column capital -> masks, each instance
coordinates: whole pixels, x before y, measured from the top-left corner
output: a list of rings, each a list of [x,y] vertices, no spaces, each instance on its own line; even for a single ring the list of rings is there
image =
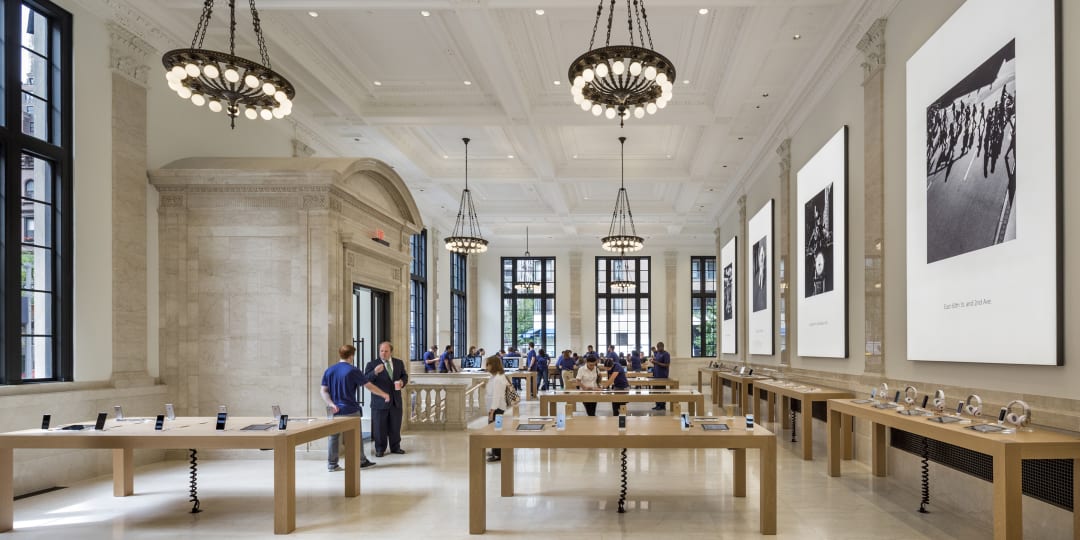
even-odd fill
[[[886,66],[886,53],[885,34],[887,18],[879,18],[874,22],[866,33],[856,45],[857,49],[864,54],[865,58],[861,65],[864,71],[864,82],[868,80]]]
[[[786,137],[776,149],[776,153],[779,159],[780,172],[781,178],[786,179],[790,173],[791,169],[791,139]]]
[[[106,25],[110,36],[110,52],[109,69],[145,87],[147,84],[150,67],[146,62],[157,52],[151,45],[115,22],[111,22]]]

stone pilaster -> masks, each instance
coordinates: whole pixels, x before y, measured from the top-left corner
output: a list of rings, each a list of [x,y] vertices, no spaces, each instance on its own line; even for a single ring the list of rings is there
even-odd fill
[[[791,138],[784,140],[776,150],[780,172],[779,177],[780,191],[779,214],[777,224],[777,250],[779,261],[777,268],[778,284],[776,329],[785,328],[787,333],[779,335],[780,361],[781,365],[790,365],[791,349],[794,343],[793,338],[792,312],[796,303],[788,301],[793,297],[790,284],[797,280],[791,279],[793,272],[790,256],[791,246]]]
[[[736,356],[736,360],[745,362],[748,357],[747,351],[749,342],[748,329],[748,297],[746,284],[749,277],[749,257],[745,256],[748,235],[747,198],[745,194],[737,199],[738,217],[738,235],[743,240],[739,243],[736,255],[736,261],[738,281],[735,292],[737,296],[737,305],[740,313],[736,316],[737,322],[738,345]]]
[[[467,344],[464,345],[465,350],[454,352],[462,358],[468,353],[468,347],[474,345],[479,346],[478,342],[479,316],[478,318],[479,306],[479,281],[478,277],[480,256],[474,255],[467,256],[468,261],[467,288],[467,321],[466,336]]]
[[[112,149],[112,261],[113,381],[118,387],[152,383],[147,370],[147,227],[146,204],[147,176],[147,79],[149,71],[148,61],[154,50],[144,41],[117,25],[110,23],[110,68],[112,72],[112,116],[111,127]]]
[[[885,38],[886,18],[877,19],[856,47],[866,56],[862,65],[864,69],[864,182],[864,259],[865,329],[864,335],[865,349],[865,371],[869,373],[884,373],[885,339],[884,252],[884,98]]]
[[[677,286],[678,253],[673,251],[664,252],[665,272],[665,288],[667,301],[665,307],[665,330],[663,334],[658,334],[653,337],[653,341],[664,341],[666,350],[673,356],[690,356],[683,349],[684,344],[677,340],[677,314],[674,306],[684,305],[678,297]]]
[[[721,352],[722,348],[722,337],[721,326],[723,322],[723,269],[721,252],[723,247],[721,227],[717,227],[714,231],[714,255],[716,258],[717,280],[716,293],[717,318],[714,327],[716,350],[715,349],[717,359],[723,358]]]
[[[581,328],[581,306],[582,254],[580,251],[572,251],[569,255],[570,296],[569,300],[570,328],[570,340],[567,346],[573,350],[584,350],[584,339]]]

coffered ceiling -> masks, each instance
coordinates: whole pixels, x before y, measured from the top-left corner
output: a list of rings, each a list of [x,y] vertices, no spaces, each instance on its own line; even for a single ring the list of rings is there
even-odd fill
[[[639,234],[662,246],[711,245],[720,208],[745,179],[770,170],[777,144],[795,128],[799,112],[853,57],[855,40],[897,0],[648,0],[647,11],[655,48],[673,61],[679,74],[671,104],[654,116],[629,120],[621,130],[616,122],[584,112],[572,103],[566,72],[570,62],[587,48],[596,10],[596,0],[257,0],[274,67],[297,86],[294,121],[320,154],[379,158],[394,166],[410,187],[429,226],[450,230],[464,181],[463,137],[470,137],[469,180],[485,235],[496,245],[504,241],[518,247],[529,224],[534,244],[598,246],[598,237],[607,231],[619,182],[619,135],[626,136],[626,181]],[[119,22],[161,50],[187,46],[202,8],[200,0],[80,0],[89,9]],[[238,54],[255,55],[246,2],[238,2]],[[225,2],[220,1],[205,45],[226,47]],[[617,10],[611,43],[626,42],[625,16]]]

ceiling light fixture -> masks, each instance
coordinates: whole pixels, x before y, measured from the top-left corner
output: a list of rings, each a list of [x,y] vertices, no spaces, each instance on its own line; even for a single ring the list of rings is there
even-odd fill
[[[800,40],[802,36],[798,33],[793,35],[793,40]]]
[[[382,86],[382,82],[377,80],[373,82],[374,86]]]
[[[471,86],[472,84],[472,82],[468,80],[464,80],[466,81],[463,81],[463,84],[467,86]]]
[[[467,254],[482,253],[486,251],[489,243],[482,237],[471,193],[468,187],[468,150],[469,138],[462,138],[465,148],[465,187],[462,193],[458,213],[452,235],[444,239],[446,249],[452,252]]]
[[[699,15],[704,15],[708,14],[709,10],[706,8],[702,8],[698,10]]]
[[[524,260],[519,260],[517,278],[514,287],[517,291],[528,293],[535,293],[539,291],[541,286],[538,276],[537,260],[531,259],[531,255],[529,251],[529,238],[528,227],[526,227],[526,242],[524,256]]]
[[[309,11],[308,14],[311,17],[315,18],[319,16],[319,13],[315,11]]]
[[[423,10],[419,12],[424,17],[428,17],[431,15],[430,11],[424,10]]]
[[[676,71],[671,61],[654,50],[643,0],[627,0],[627,23],[630,45],[610,45],[615,6],[612,0],[608,15],[606,39],[603,47],[593,48],[599,23],[604,7],[604,0],[600,0],[588,51],[574,60],[568,71],[568,81],[572,81],[571,93],[575,104],[597,116],[603,115],[609,119],[619,117],[621,127],[631,115],[638,119],[665,107],[672,96],[673,83],[676,79]],[[638,22],[636,26],[639,45],[635,43],[635,17]]]
[[[169,50],[162,58],[169,87],[183,99],[190,99],[193,104],[200,107],[205,104],[214,112],[225,111],[230,118],[231,126],[235,129],[235,120],[242,112],[249,119],[262,118],[266,120],[288,116],[292,111],[292,100],[296,93],[290,82],[272,70],[255,3],[251,0],[250,7],[261,64],[235,55],[235,37],[236,31],[235,0],[229,0],[230,24],[228,53],[202,48],[211,17],[214,0],[206,0],[190,48]]]
[[[636,281],[632,276],[636,273],[634,268],[631,268],[631,261],[627,260],[624,255],[620,255],[620,257],[612,261],[611,278],[609,284],[611,288],[623,292],[627,292],[636,288]]]
[[[623,253],[630,251],[640,251],[643,247],[644,239],[636,234],[636,230],[633,219],[625,183],[625,175],[624,152],[626,137],[619,137],[620,145],[621,180],[611,223],[609,227],[608,235],[601,239],[603,249]]]
[[[541,15],[541,16],[545,14],[545,10],[541,9],[536,9],[535,11],[536,15]]]
[[[554,79],[553,84],[557,86],[561,85],[561,81],[559,80],[555,80]]]

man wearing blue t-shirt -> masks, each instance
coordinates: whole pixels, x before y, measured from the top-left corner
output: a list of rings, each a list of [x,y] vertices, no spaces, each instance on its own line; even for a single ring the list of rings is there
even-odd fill
[[[657,342],[656,347],[656,352],[653,359],[653,378],[663,378],[665,379],[669,377],[669,370],[671,361],[670,354],[665,350],[665,346],[663,342]],[[664,410],[666,406],[665,402],[657,402],[652,410]]]
[[[618,355],[615,351],[615,347],[612,345],[608,345],[607,349],[607,353],[605,357],[606,359],[616,363],[621,363]]]
[[[325,370],[321,383],[320,393],[328,408],[332,408],[335,416],[362,416],[362,409],[356,399],[357,388],[364,385],[372,394],[389,398],[389,396],[368,379],[363,372],[352,364],[356,349],[351,345],[343,345],[339,350],[339,362]],[[335,433],[328,437],[328,470],[332,472],[344,470],[339,466],[339,443],[340,433]],[[361,468],[367,468],[375,464],[366,458],[362,443],[360,447]]]
[[[630,355],[630,361],[631,371],[642,371],[642,359],[640,351],[638,349],[634,349]]]
[[[424,372],[427,373],[435,372],[437,368],[436,364],[437,360],[437,346],[433,345],[429,351],[425,352],[423,356],[424,368]]]
[[[609,377],[606,383],[607,386],[615,390],[629,390],[629,384],[626,375],[626,368],[616,361],[613,361],[608,367],[608,373]],[[619,416],[619,409],[627,403],[612,402],[613,416]]]
[[[457,370],[453,363],[454,350],[452,345],[447,345],[443,354],[438,358],[438,373],[447,373],[457,371]]]

